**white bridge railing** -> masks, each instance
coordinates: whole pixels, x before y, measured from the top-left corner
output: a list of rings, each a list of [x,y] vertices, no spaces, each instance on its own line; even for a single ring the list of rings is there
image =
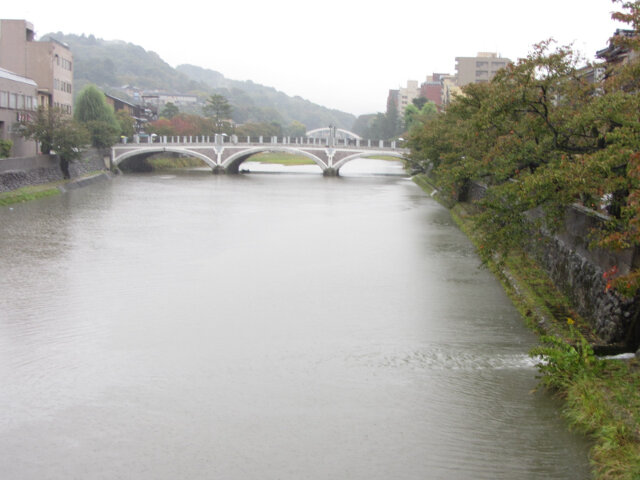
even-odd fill
[[[130,138],[122,137],[120,144],[172,144],[187,145],[191,144],[204,145],[251,145],[262,144],[331,147],[342,147],[395,150],[404,148],[403,140],[393,141],[355,139],[300,137],[279,137],[275,136],[267,137],[260,136],[254,137],[240,137],[235,135],[217,134],[210,136],[170,136],[139,134]]]

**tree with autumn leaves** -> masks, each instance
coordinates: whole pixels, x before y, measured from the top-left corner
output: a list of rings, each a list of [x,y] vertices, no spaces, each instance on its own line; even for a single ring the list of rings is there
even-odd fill
[[[558,225],[567,207],[576,203],[607,214],[610,219],[602,229],[593,232],[593,245],[616,250],[640,246],[640,54],[640,1],[627,2],[614,0],[622,9],[612,17],[627,24],[629,29],[611,39],[611,44],[619,51],[626,52],[625,61],[589,66],[569,47],[558,47],[550,40],[539,43],[528,56],[500,71],[488,84],[469,84],[444,113],[431,117],[421,128],[412,130],[409,142],[411,150],[409,165],[413,171],[429,171],[444,194],[457,199],[470,180],[482,181],[488,186],[486,196],[480,203],[478,230],[482,236],[483,254],[488,257],[524,245],[530,234],[530,222],[525,214],[535,208],[543,209],[546,226]],[[624,296],[635,296],[640,288],[640,272],[636,269],[627,274],[613,278],[610,284]],[[595,82],[590,75],[604,69],[604,80]]]

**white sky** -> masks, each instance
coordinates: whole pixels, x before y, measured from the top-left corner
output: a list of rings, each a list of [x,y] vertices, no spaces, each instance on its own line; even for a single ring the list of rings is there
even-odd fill
[[[50,32],[94,35],[107,40],[123,40],[153,51],[172,66],[187,63],[219,71],[227,78],[252,81],[276,88],[291,96],[298,95],[315,103],[359,115],[385,110],[388,90],[402,86],[410,79],[422,82],[433,72],[455,73],[455,56],[475,56],[479,51],[496,52],[513,60],[526,56],[533,44],[552,37],[562,45],[571,43],[591,61],[595,51],[605,47],[612,32],[626,26],[611,20],[610,13],[620,8],[609,0],[465,0],[438,2],[426,0],[328,0],[320,1],[280,0],[237,0],[162,2],[112,0],[102,4],[75,0],[59,2],[48,0],[30,0],[26,2],[6,1],[0,10],[0,17],[8,19],[25,19],[33,24],[38,37]]]

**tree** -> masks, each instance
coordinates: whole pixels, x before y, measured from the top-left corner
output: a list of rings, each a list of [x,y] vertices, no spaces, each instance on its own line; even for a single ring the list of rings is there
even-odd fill
[[[41,152],[47,154],[54,153],[58,155],[61,170],[65,179],[70,178],[69,163],[80,156],[82,148],[89,143],[89,135],[86,129],[71,117],[55,107],[47,108],[39,107],[32,120],[22,124],[22,137],[35,140],[40,143]]]
[[[417,97],[412,100],[412,104],[417,107],[418,110],[421,110],[424,106],[425,104],[429,102],[429,100],[425,97],[419,96],[421,97]]]
[[[229,125],[228,121],[231,116],[232,108],[227,99],[223,95],[217,94],[213,94],[207,99],[207,103],[203,108],[203,112],[205,116],[213,119],[215,123],[216,132],[228,129]]]
[[[401,131],[400,120],[396,102],[390,96],[387,103],[387,108],[386,113],[384,119],[384,125],[382,133],[381,139],[390,139],[396,136]]]
[[[96,87],[92,85],[88,85],[79,94],[74,111],[74,118],[85,126],[90,133],[92,145],[98,148],[106,148],[116,143],[120,133],[120,126],[110,105],[107,104],[104,94]]]
[[[410,131],[413,125],[414,120],[420,112],[419,108],[415,104],[411,103],[405,107],[404,116],[404,120],[405,130]]]
[[[174,104],[171,102],[167,102],[164,107],[160,113],[160,116],[169,119],[171,119],[181,112],[180,111],[178,107]]]
[[[135,120],[124,110],[119,110],[115,115],[120,128],[120,135],[127,137],[132,137],[136,133],[135,128]]]
[[[305,125],[299,122],[294,120],[288,126],[286,130],[288,135],[292,137],[304,137],[306,134],[306,130],[307,130]]]
[[[632,24],[629,34],[616,34],[610,41],[614,55],[630,53],[624,62],[608,61],[606,81],[598,84],[589,82],[582,68],[582,59],[569,47],[555,47],[552,40],[540,42],[527,57],[500,71],[488,84],[469,84],[446,110],[410,134],[411,166],[418,171],[432,169],[432,175],[444,193],[456,199],[469,180],[480,179],[488,186],[486,197],[479,203],[480,213],[476,220],[485,259],[526,245],[530,238],[532,225],[526,213],[535,208],[544,213],[539,222],[552,229],[560,225],[567,207],[576,203],[609,215],[609,221],[592,232],[593,243],[614,250],[640,246],[640,88],[640,1],[630,2],[616,0],[624,10],[613,14],[613,18]],[[612,287],[624,296],[635,296],[640,289],[640,269],[634,267],[629,274],[608,276]]]

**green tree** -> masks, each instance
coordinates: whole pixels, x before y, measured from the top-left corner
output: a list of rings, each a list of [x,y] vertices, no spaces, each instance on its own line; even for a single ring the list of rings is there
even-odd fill
[[[108,147],[116,143],[120,134],[120,126],[110,105],[107,104],[105,96],[98,88],[93,85],[88,85],[79,94],[74,111],[74,118],[85,126],[90,133],[92,145],[98,148],[103,148]]]
[[[384,125],[382,134],[379,138],[387,140],[392,138],[399,134],[401,130],[400,118],[399,116],[396,102],[390,97],[388,100],[387,105],[386,113],[384,117]]]
[[[127,137],[132,137],[136,133],[135,128],[135,119],[124,110],[120,110],[115,113],[116,119],[119,125],[120,129],[120,135]]]
[[[413,103],[406,106],[404,114],[404,120],[405,130],[409,131],[412,127],[415,119],[420,112],[419,108]]]
[[[5,158],[10,157],[11,153],[11,150],[13,146],[13,142],[10,140],[0,140],[0,158]]]
[[[478,231],[481,235],[482,253],[488,258],[517,246],[522,248],[530,238],[532,225],[528,212],[535,208],[543,213],[539,222],[552,229],[560,225],[568,206],[577,203],[609,215],[609,221],[593,233],[593,240],[602,247],[616,250],[640,245],[640,80],[640,1],[630,2],[617,1],[624,11],[614,13],[613,18],[631,24],[633,34],[617,34],[611,40],[614,54],[630,52],[626,61],[607,63],[607,78],[603,83],[595,84],[589,81],[582,68],[583,60],[569,47],[555,47],[552,41],[540,42],[527,57],[502,70],[488,84],[469,84],[443,114],[439,114],[410,134],[410,166],[415,170],[430,171],[443,193],[457,199],[469,180],[479,179],[488,186],[486,196],[479,204],[481,212],[477,219]],[[636,295],[640,288],[640,271],[636,267],[628,274],[609,277],[611,286],[626,297]]]
[[[205,116],[213,119],[216,127],[216,132],[221,132],[229,129],[230,126],[228,120],[230,119],[232,111],[232,107],[225,96],[218,94],[212,94],[207,100],[206,104],[203,108],[203,112]]]
[[[286,131],[287,135],[294,137],[304,137],[306,133],[306,126],[300,122],[294,120],[287,126]]]
[[[425,97],[419,96],[421,97],[417,97],[412,100],[412,104],[417,107],[418,110],[422,110],[425,104],[429,102],[429,100]]]
[[[82,148],[88,144],[90,139],[87,130],[78,122],[58,108],[47,108],[40,106],[31,121],[22,124],[22,136],[39,142],[42,153],[48,154],[53,153],[58,155],[60,168],[65,179],[70,178],[69,163],[80,157]]]
[[[180,113],[180,111],[178,107],[174,104],[171,102],[167,102],[161,112],[160,111],[160,116],[169,119],[171,119]]]

